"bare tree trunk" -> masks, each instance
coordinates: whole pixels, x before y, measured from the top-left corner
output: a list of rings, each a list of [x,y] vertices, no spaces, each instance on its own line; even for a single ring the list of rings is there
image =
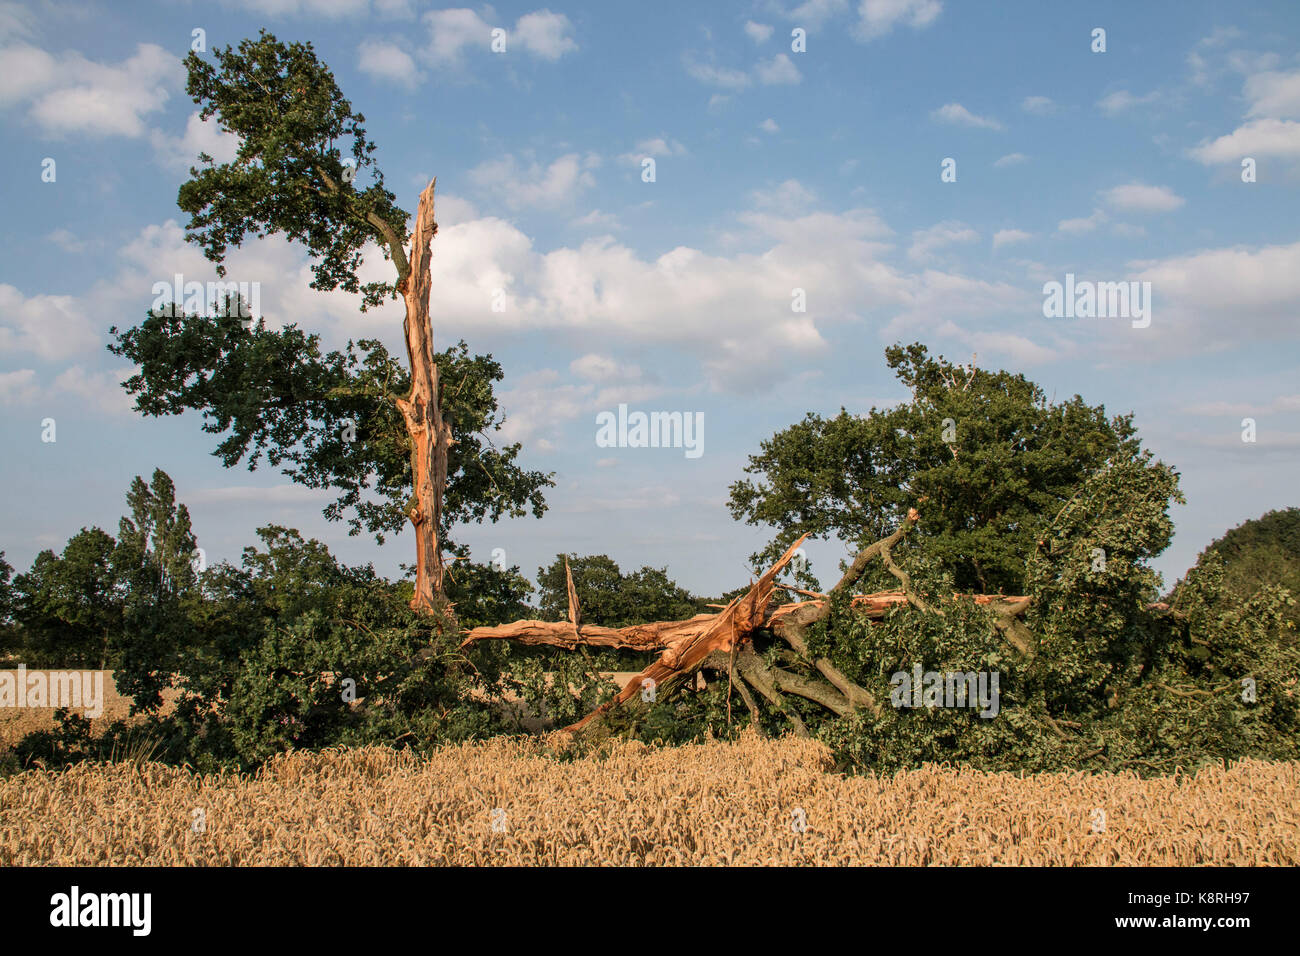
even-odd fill
[[[416,583],[411,608],[430,614],[446,608],[443,590],[444,571],[439,536],[447,473],[448,451],[452,443],[451,421],[441,413],[438,369],[433,360],[433,338],[429,314],[431,241],[437,230],[434,214],[435,178],[421,194],[410,245],[409,270],[399,286],[405,301],[404,331],[411,373],[411,392],[407,399],[398,399],[396,403],[404,417],[411,441],[412,493],[405,510],[414,529],[416,541]]]

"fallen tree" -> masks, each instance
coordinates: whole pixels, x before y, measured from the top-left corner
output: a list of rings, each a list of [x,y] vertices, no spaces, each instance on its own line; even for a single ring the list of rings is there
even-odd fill
[[[571,650],[584,647],[657,652],[656,659],[628,681],[616,696],[565,729],[574,732],[587,730],[617,709],[641,698],[652,700],[705,670],[727,675],[729,690],[734,687],[758,726],[758,696],[785,716],[800,736],[809,734],[797,712],[784,703],[783,695],[796,695],[843,717],[862,708],[879,715],[882,705],[874,695],[848,678],[829,659],[810,651],[809,629],[829,617],[836,597],[848,594],[871,563],[877,560],[901,583],[898,589],[850,596],[848,605],[862,617],[878,621],[899,605],[910,605],[923,613],[943,615],[942,608],[932,606],[913,591],[909,577],[893,560],[892,551],[920,518],[914,507],[896,531],[861,550],[827,595],[781,586],[776,581],[806,539],[803,535],[741,595],[714,614],[700,614],[686,620],[657,622],[617,628],[582,625],[576,592],[568,575],[569,614],[566,622],[523,620],[497,626],[470,629],[461,647],[488,640],[507,640],[526,645],[547,645]],[[953,594],[954,600],[965,599],[990,607],[995,627],[1019,657],[1031,658],[1037,642],[1018,618],[1029,608],[1032,599],[1020,596]],[[787,644],[790,663],[805,663],[818,677],[814,679],[763,659],[754,649],[754,635],[761,631],[768,631]],[[777,589],[791,590],[809,599],[789,603],[774,602]]]

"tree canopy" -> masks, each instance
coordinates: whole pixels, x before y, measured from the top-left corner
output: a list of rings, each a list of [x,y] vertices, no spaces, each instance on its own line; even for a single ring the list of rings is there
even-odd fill
[[[897,528],[908,510],[924,499],[924,520],[917,526],[916,539],[950,571],[957,587],[966,591],[1021,593],[1026,581],[1025,557],[1084,480],[1109,462],[1133,457],[1141,449],[1130,415],[1107,417],[1104,406],[1089,406],[1078,396],[1055,403],[1023,375],[961,366],[930,355],[924,345],[888,347],[887,364],[912,394],[909,402],[859,415],[844,410],[829,420],[813,413],[764,442],[744,470],[755,477],[732,484],[729,506],[734,518],[776,529],[774,542],[753,559],[760,564],[770,561],[800,534],[839,538],[855,550]]]

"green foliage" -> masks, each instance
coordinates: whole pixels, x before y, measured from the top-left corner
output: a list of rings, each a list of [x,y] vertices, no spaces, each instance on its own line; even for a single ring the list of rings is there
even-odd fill
[[[454,608],[457,619],[463,629],[503,624],[528,617],[535,611],[527,602],[534,589],[530,581],[524,577],[516,565],[506,569],[493,564],[478,564],[468,560],[468,549],[463,549],[456,562],[448,568],[446,593]]]
[[[886,707],[878,718],[864,711],[842,719],[808,708],[805,720],[838,751],[845,766],[885,771],[946,759],[993,770],[1122,769],[1163,773],[1241,758],[1294,759],[1300,756],[1300,720],[1296,692],[1300,677],[1300,651],[1285,615],[1295,602],[1284,590],[1271,586],[1244,603],[1225,589],[1218,561],[1190,575],[1172,612],[1154,604],[1160,579],[1145,563],[1168,545],[1172,532],[1168,504],[1182,500],[1174,471],[1141,453],[1111,463],[1087,479],[1044,530],[1027,562],[1028,590],[1035,600],[1024,621],[1035,641],[1032,657],[1024,658],[1000,634],[989,609],[949,599],[955,586],[949,572],[917,547],[902,558],[921,594],[943,617],[900,606],[878,624],[844,610],[831,616],[826,641],[833,662],[880,701],[890,701],[892,675],[920,664],[924,671],[999,672],[999,712],[990,720],[967,708]],[[1255,680],[1255,699],[1244,693],[1246,678]]]
[[[319,541],[305,540],[294,530],[270,525],[259,530],[262,548],[245,548],[240,568],[218,564],[204,576],[204,599],[191,620],[195,638],[177,667],[178,700],[167,724],[192,761],[221,757],[250,767],[280,750],[365,742],[423,746],[485,734],[498,725],[488,708],[472,698],[475,687],[488,697],[490,678],[457,650],[456,633],[443,621],[411,613],[403,590],[378,577],[370,566],[355,568],[340,565]]]
[[[248,235],[262,236],[280,233],[305,245],[315,260],[313,288],[326,291],[338,288],[364,294],[363,307],[376,304],[395,291],[396,283],[370,283],[362,288],[357,275],[364,245],[373,239],[382,242],[391,257],[406,240],[407,213],[396,206],[372,157],[375,147],[366,137],[363,115],[355,112],[338,87],[330,70],[318,60],[310,43],[283,44],[264,30],[256,40],[242,40],[237,49],[213,50],[216,67],[191,52],[185,62],[188,73],[187,90],[205,121],[215,116],[221,128],[240,137],[235,160],[218,165],[205,153],[178,192],[178,206],[191,215],[186,238],[201,245],[222,276],[227,247],[240,245]],[[346,172],[337,140],[348,146],[354,168]],[[365,190],[357,190],[354,178],[368,173],[372,181]]]
[[[18,631],[13,617],[15,613],[17,598],[12,580],[13,568],[4,558],[4,552],[0,550],[0,655],[12,652],[18,640]]]
[[[952,574],[957,588],[967,591],[1020,593],[1025,584],[1024,562],[1038,535],[1086,477],[1113,457],[1135,454],[1138,445],[1130,415],[1107,419],[1104,408],[1087,406],[1079,396],[1060,403],[1049,402],[1041,389],[1020,375],[959,366],[929,355],[922,344],[887,348],[888,365],[912,394],[912,401],[859,416],[844,411],[830,420],[813,414],[764,442],[745,470],[761,479],[738,481],[731,486],[730,509],[735,518],[775,527],[778,536],[754,563],[770,563],[803,532],[822,539],[834,535],[858,549],[890,533],[914,505],[923,509],[916,535]],[[880,576],[880,587],[892,587],[892,579]]]
[[[191,635],[183,605],[197,584],[194,562],[197,548],[186,506],[176,504],[174,483],[162,470],[155,470],[149,486],[136,476],[126,496],[132,515],[122,518],[112,561],[114,573],[123,590],[122,626],[110,646],[116,665],[115,680],[119,693],[133,698],[133,710],[155,711],[162,703],[161,691],[169,685],[181,653]]]
[[[1198,561],[1198,565],[1204,563],[1212,552],[1222,557],[1224,570],[1223,587],[1242,600],[1248,599],[1269,585],[1285,587],[1294,595],[1300,593],[1300,508],[1292,507],[1282,510],[1270,511],[1259,518],[1245,522],[1210,544]],[[1300,612],[1293,611],[1289,614],[1291,622],[1300,627]]]
[[[178,415],[187,410],[202,412],[205,432],[225,436],[213,453],[229,468],[245,460],[253,471],[263,458],[296,483],[340,493],[323,512],[331,520],[348,519],[350,533],[372,532],[379,543],[406,524],[404,506],[412,487],[409,434],[394,400],[410,391],[409,372],[376,340],[362,340],[322,356],[318,335],[306,335],[294,325],[270,331],[263,324],[246,331],[236,317],[151,314],[137,327],[119,333],[110,350],[135,362],[141,370],[124,383],[141,413],[152,416]],[[496,447],[490,436],[505,424],[492,387],[504,374],[491,356],[470,356],[464,341],[436,355],[445,409],[453,428],[443,515],[444,525],[545,513],[542,488],[554,486],[550,476],[518,467],[519,443]]]
[[[348,517],[350,533],[372,532],[379,542],[404,526],[412,485],[410,436],[395,401],[410,391],[410,373],[376,340],[349,341],[345,349],[322,354],[319,337],[291,324],[278,330],[243,326],[238,300],[227,297],[222,316],[180,315],[177,309],[151,311],[139,326],[121,332],[114,326],[109,350],[134,362],[140,370],[125,383],[140,412],[154,417],[200,411],[205,432],[224,436],[214,452],[228,468],[244,460],[254,470],[262,457],[296,483],[339,492],[324,513],[331,521]],[[309,44],[284,44],[263,30],[257,38],[214,52],[215,67],[192,52],[187,58],[188,92],[208,118],[241,138],[236,159],[220,165],[204,154],[179,192],[178,205],[191,215],[186,238],[200,245],[223,277],[226,252],[249,238],[281,233],[305,246],[313,259],[314,289],[362,292],[362,310],[396,291],[397,283],[359,283],[362,248],[372,239],[382,244],[404,280],[407,213],[396,207],[374,162],[363,124]],[[443,507],[443,525],[544,513],[543,489],[553,484],[548,475],[518,467],[519,444],[497,447],[491,437],[504,423],[492,388],[503,373],[491,356],[471,356],[463,342],[434,356],[440,383],[439,403],[453,430]],[[353,167],[346,168],[336,140],[349,144]],[[369,174],[373,184],[360,191],[354,175]]]
[[[615,561],[605,555],[579,556],[570,554],[568,560],[584,623],[610,627],[622,627],[653,622],[685,619],[701,612],[701,602],[670,579],[666,570],[647,567],[624,575]],[[548,568],[538,568],[540,614],[546,620],[566,620],[568,611],[568,598],[564,555],[558,555]]]
[[[48,549],[37,555],[29,571],[14,580],[13,614],[21,636],[21,657],[28,667],[104,667],[110,663],[110,646],[123,628],[123,606],[113,562],[116,543],[112,536],[97,528],[83,529],[68,541],[61,556]]]

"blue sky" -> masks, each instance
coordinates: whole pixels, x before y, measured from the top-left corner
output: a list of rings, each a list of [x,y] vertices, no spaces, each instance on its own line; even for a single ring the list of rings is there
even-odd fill
[[[461,339],[504,364],[501,400],[528,467],[557,472],[546,517],[458,530],[480,561],[499,547],[530,576],[558,552],[609,553],[625,567],[664,566],[686,587],[710,595],[745,582],[745,558],[766,536],[729,518],[726,493],[762,440],[808,413],[862,412],[904,397],[882,358],[887,344],[920,340],[949,358],[1024,372],[1058,399],[1077,394],[1113,413],[1134,412],[1145,444],[1181,471],[1187,506],[1174,508],[1178,536],[1156,565],[1172,583],[1214,536],[1269,509],[1297,505],[1300,422],[1297,342],[1300,312],[1300,8],[1293,3],[958,3],[951,0],[823,0],[719,4],[523,3],[459,9],[394,0],[0,3],[0,195],[6,227],[0,237],[0,547],[18,568],[88,524],[114,530],[131,477],[161,467],[174,477],[209,560],[235,559],[262,523],[289,524],[390,575],[413,556],[408,533],[381,547],[320,516],[327,499],[265,470],[222,469],[196,417],[141,419],[117,385],[131,370],[105,351],[109,327],[138,323],[159,280],[213,278],[211,266],[185,240],[175,193],[200,148],[220,156],[231,147],[185,95],[182,60],[198,27],[211,51],[268,29],[283,40],[310,40],[366,123],[388,184],[409,211],[429,176],[439,177],[431,314],[439,347]],[[303,251],[272,238],[231,253],[231,278],[260,281],[266,319],[319,331],[328,347],[368,334],[401,351],[400,304],[362,315],[349,295],[311,292]],[[1151,282],[1151,324],[1138,329],[1126,318],[1044,318],[1042,285],[1070,274],[1096,282]],[[618,407],[704,413],[704,450],[597,447],[596,414]],[[827,579],[845,550],[836,542],[809,547],[815,571]],[[41,442],[42,419],[56,419],[57,442]],[[807,312],[791,311],[792,289],[805,289]],[[956,160],[956,181],[940,181],[943,159]],[[1245,417],[1256,420],[1256,442],[1241,441]],[[506,31],[505,53],[489,49],[495,28]],[[1106,52],[1092,52],[1094,28],[1106,30]],[[379,279],[388,267],[376,253],[365,266]],[[1255,160],[1256,182],[1242,182],[1244,157]],[[643,159],[655,159],[655,182],[642,181]],[[41,180],[44,159],[55,160],[55,182]]]

